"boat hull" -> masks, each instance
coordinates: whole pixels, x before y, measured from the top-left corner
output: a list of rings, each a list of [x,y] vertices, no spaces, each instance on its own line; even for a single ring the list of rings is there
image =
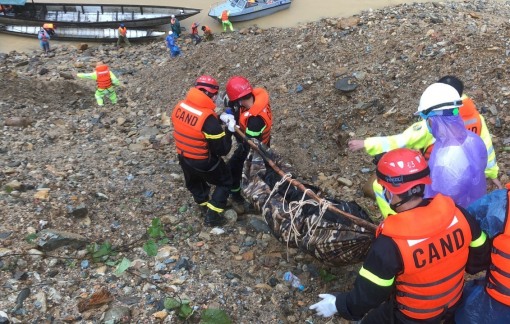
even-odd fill
[[[291,5],[291,1],[287,0],[276,1],[269,3],[263,3],[257,2],[256,6],[249,7],[247,6],[240,10],[238,6],[233,6],[228,2],[225,3],[214,8],[210,11],[208,15],[212,18],[216,20],[221,23],[221,19],[219,17],[222,11],[226,10],[230,11],[229,20],[231,22],[239,22],[251,20],[267,16],[282,10],[288,9]]]
[[[62,26],[71,27],[86,27],[117,28],[120,24],[124,24],[127,28],[139,28],[160,26],[171,23],[171,15],[175,15],[178,20],[183,20],[196,14],[200,13],[200,9],[173,7],[156,6],[114,5],[89,5],[41,3],[27,3],[25,6],[17,8],[19,12],[15,15],[14,10],[8,15],[0,14],[0,24],[11,25],[28,25],[37,26],[46,23],[53,23],[58,27]]]
[[[118,38],[117,35],[117,29],[109,28],[82,28],[65,27],[60,28],[56,36],[55,35],[50,37],[50,42],[55,40],[60,41],[98,42],[116,42]],[[38,32],[41,27],[29,26],[0,26],[0,33],[8,34],[18,36],[22,36],[37,39]],[[129,29],[127,36],[130,42],[138,42],[154,40],[165,35],[167,33],[158,31]]]

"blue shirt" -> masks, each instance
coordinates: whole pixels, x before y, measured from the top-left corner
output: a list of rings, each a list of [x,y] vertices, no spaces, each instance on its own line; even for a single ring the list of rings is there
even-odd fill
[[[175,37],[174,39],[173,35],[168,35],[166,38],[167,43],[167,47],[170,48],[173,46],[175,46]]]

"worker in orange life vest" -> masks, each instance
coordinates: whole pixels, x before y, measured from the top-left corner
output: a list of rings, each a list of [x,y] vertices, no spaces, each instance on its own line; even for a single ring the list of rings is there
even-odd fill
[[[229,17],[230,12],[231,11],[223,10],[222,14],[217,18],[221,19],[223,30],[225,33],[228,26],[229,27],[231,32],[232,30],[233,32],[233,27],[228,17]]]
[[[194,200],[205,214],[204,225],[209,226],[223,226],[227,221],[222,215],[226,205],[232,183],[232,177],[229,170],[221,157],[227,155],[231,148],[231,136],[227,137],[214,110],[219,88],[218,84],[215,79],[209,76],[200,76],[195,83],[195,87],[190,89],[185,100],[180,101],[173,110],[172,117],[174,128],[174,136],[179,162],[184,174],[187,189],[192,193]],[[216,185],[214,193],[209,199],[210,185]]]
[[[324,300],[311,306],[320,315],[327,317],[337,314],[348,320],[362,320],[362,324],[375,323],[391,323],[400,324],[423,323],[432,324],[451,323],[455,311],[462,301],[462,290],[464,282],[464,271],[473,274],[483,270],[489,259],[490,246],[485,233],[481,231],[474,217],[461,207],[457,206],[451,198],[439,194],[432,199],[423,199],[425,186],[431,184],[430,171],[424,157],[417,151],[403,148],[388,152],[379,161],[376,172],[378,181],[384,188],[384,195],[391,207],[398,213],[391,215],[379,226],[377,236],[369,251],[357,278],[352,291],[335,295],[327,294],[318,295]]]
[[[214,40],[213,34],[211,30],[208,26],[204,25],[201,29],[203,31],[206,41],[210,41]]]
[[[121,42],[121,41],[129,46],[131,45],[127,36],[127,29],[124,24],[120,24],[119,28],[118,29],[118,36],[117,45],[120,46]]]
[[[119,86],[119,82],[115,75],[108,68],[103,62],[97,62],[96,65],[95,72],[86,74],[84,73],[75,74],[79,78],[96,80],[98,88],[95,94],[95,97],[99,106],[104,106],[103,97],[106,95],[108,95],[112,104],[117,104],[117,96],[113,86]]]
[[[4,15],[5,15],[10,12],[13,8],[13,6],[11,5],[0,5],[0,12],[4,13]]]
[[[272,113],[269,101],[269,96],[266,90],[259,88],[253,89],[250,83],[246,78],[239,76],[234,76],[228,82],[226,86],[226,92],[230,103],[239,108],[233,110],[233,115],[241,131],[251,138],[255,138],[270,147],[270,140],[272,121]],[[228,162],[233,178],[233,184],[231,196],[234,203],[248,206],[241,194],[241,182],[243,166],[250,150],[248,144],[241,139],[235,132],[233,128],[229,127],[229,132],[233,133],[237,140],[238,146],[233,155]]]
[[[194,22],[191,27],[191,34],[193,38],[195,41],[195,45],[199,43],[201,40],[201,39],[198,33],[198,28],[200,24],[196,22]]]

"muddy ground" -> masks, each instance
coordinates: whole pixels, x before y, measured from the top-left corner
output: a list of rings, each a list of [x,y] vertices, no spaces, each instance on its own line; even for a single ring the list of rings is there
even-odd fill
[[[183,56],[171,60],[162,41],[119,49],[109,44],[80,51],[71,45],[54,48],[55,57],[47,58],[36,52],[0,54],[0,124],[0,153],[1,269],[0,307],[15,323],[110,323],[120,316],[125,321],[141,323],[156,322],[179,323],[176,312],[163,311],[164,298],[176,296],[189,299],[196,312],[188,321],[197,324],[206,308],[221,309],[236,323],[348,323],[338,318],[323,320],[307,308],[318,300],[317,293],[350,290],[360,264],[336,269],[318,262],[310,256],[286,247],[261,229],[242,222],[224,227],[224,234],[213,234],[205,226],[184,184],[168,118],[175,104],[182,99],[199,75],[214,75],[223,90],[230,76],[241,75],[269,92],[273,111],[272,148],[292,161],[300,179],[320,185],[330,197],[359,202],[378,220],[376,203],[363,196],[362,186],[375,168],[368,154],[347,152],[347,140],[398,133],[410,125],[422,91],[443,75],[456,75],[465,81],[465,92],[472,97],[487,120],[497,154],[502,183],[507,182],[510,168],[504,148],[510,140],[508,106],[509,86],[508,5],[494,2],[468,1],[460,3],[411,4],[364,12],[348,19],[330,18],[289,29],[247,29],[215,36],[215,40],[194,45],[180,39]],[[94,102],[95,82],[71,79],[72,72],[90,72],[99,59],[108,64],[122,83],[117,89],[119,104],[98,108]],[[44,230],[72,232],[81,236],[68,239],[86,242],[75,250],[67,243],[45,248],[39,239],[26,240],[32,232],[41,236]],[[149,257],[142,247],[147,241],[146,232],[154,218],[161,218],[169,243],[159,245],[159,256]],[[108,288],[116,299],[95,309],[79,312],[77,304],[102,287]],[[110,243],[119,254],[94,263],[84,245]],[[292,271],[301,278],[306,287],[304,292],[292,290],[282,281],[284,271]],[[114,262],[125,257],[132,262],[130,270],[116,277]],[[333,84],[347,76],[357,89],[347,92],[336,89]],[[329,282],[321,270],[337,276]],[[329,181],[341,177],[348,181]]]

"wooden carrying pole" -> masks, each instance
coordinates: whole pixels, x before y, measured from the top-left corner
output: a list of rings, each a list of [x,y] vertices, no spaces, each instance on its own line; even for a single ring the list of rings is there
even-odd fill
[[[328,205],[328,209],[341,217],[350,221],[359,226],[364,228],[369,231],[375,233],[377,229],[376,225],[369,222],[339,209],[333,205]],[[284,177],[285,173],[270,159],[265,155],[255,143],[250,140],[246,138],[245,134],[236,126],[235,129],[237,134],[238,134],[256,151],[260,154],[264,161],[268,163],[271,168],[275,171],[281,176]],[[320,202],[322,199],[312,191],[307,189],[303,184],[296,180],[291,178],[287,178],[286,180],[299,189],[307,194],[309,197],[318,202]]]

